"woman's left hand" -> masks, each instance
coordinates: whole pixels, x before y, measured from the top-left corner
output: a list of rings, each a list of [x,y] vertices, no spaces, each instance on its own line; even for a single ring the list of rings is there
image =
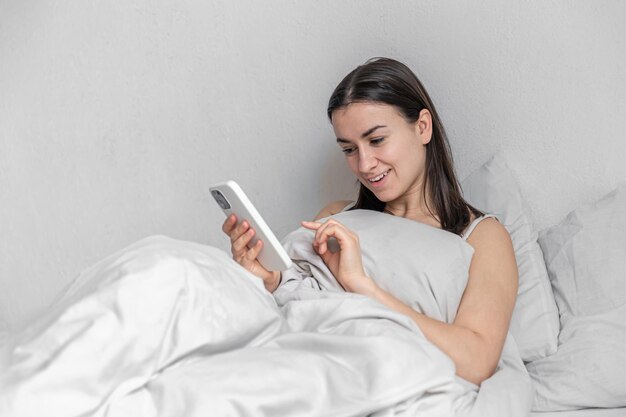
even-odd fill
[[[313,242],[313,247],[333,274],[339,283],[346,291],[353,292],[365,295],[372,295],[376,287],[375,282],[365,274],[362,263],[362,257],[359,240],[358,236],[343,225],[334,219],[330,219],[323,222],[312,221],[314,222],[304,221],[301,224],[306,228],[316,232]],[[335,238],[339,246],[339,251],[333,252],[329,249],[328,243],[330,238]]]

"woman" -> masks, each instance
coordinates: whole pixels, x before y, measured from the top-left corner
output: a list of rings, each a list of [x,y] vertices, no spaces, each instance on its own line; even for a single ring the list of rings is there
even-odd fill
[[[516,263],[511,240],[505,228],[493,216],[486,216],[463,200],[453,167],[451,154],[442,124],[427,93],[413,72],[403,64],[391,59],[381,58],[368,61],[348,74],[335,89],[329,102],[328,114],[341,149],[350,168],[361,183],[358,199],[352,208],[349,201],[334,202],[323,208],[312,222],[304,221],[302,226],[315,231],[314,248],[345,290],[368,296],[414,320],[429,340],[452,358],[455,363],[457,375],[478,385],[494,373],[503,348],[516,298],[518,279]],[[378,286],[364,271],[358,236],[334,219],[323,219],[346,209],[367,209],[381,211],[419,222],[463,236],[474,249],[467,285],[453,323],[444,323],[421,314]],[[230,237],[234,260],[262,279],[267,289],[272,292],[280,285],[280,272],[265,270],[256,259],[262,246],[260,241],[252,248],[246,247],[255,232],[245,221],[236,228],[236,217],[230,216],[223,225],[223,231]],[[329,238],[335,238],[341,249],[334,253],[328,250]]]

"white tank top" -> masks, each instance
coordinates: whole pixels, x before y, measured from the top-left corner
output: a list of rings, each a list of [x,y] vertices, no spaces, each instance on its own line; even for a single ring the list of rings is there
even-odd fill
[[[487,218],[495,218],[497,219],[495,215],[491,214],[485,214],[485,215],[475,218],[465,230],[461,236],[464,240],[467,240],[477,225],[483,220]]]

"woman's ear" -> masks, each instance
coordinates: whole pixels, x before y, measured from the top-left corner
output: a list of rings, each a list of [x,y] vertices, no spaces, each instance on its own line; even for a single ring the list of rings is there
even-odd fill
[[[416,132],[421,139],[422,144],[425,145],[429,143],[432,138],[432,115],[428,109],[422,109],[415,124]]]

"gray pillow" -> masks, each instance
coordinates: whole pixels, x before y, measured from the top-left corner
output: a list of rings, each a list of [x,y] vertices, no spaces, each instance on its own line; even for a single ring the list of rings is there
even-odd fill
[[[474,249],[457,235],[417,222],[383,213],[367,210],[354,210],[337,214],[333,217],[350,229],[358,233],[362,252],[364,269],[382,288],[392,293],[416,310],[434,318],[448,322],[453,321],[467,282],[469,269]],[[297,281],[304,280],[304,285],[338,291],[343,291],[319,256],[314,251],[311,244],[313,232],[307,229],[300,228],[286,236],[283,243],[288,253],[294,262],[295,268],[284,273],[283,280],[292,282],[285,282],[281,287],[289,287]],[[300,271],[300,277],[295,272]]]
[[[533,409],[537,411],[576,409],[592,407],[626,407],[626,184],[596,202],[581,207],[571,213],[559,224],[540,233],[539,242],[543,250],[559,310],[561,329],[557,353],[527,365],[528,370],[536,385],[536,394]]]

